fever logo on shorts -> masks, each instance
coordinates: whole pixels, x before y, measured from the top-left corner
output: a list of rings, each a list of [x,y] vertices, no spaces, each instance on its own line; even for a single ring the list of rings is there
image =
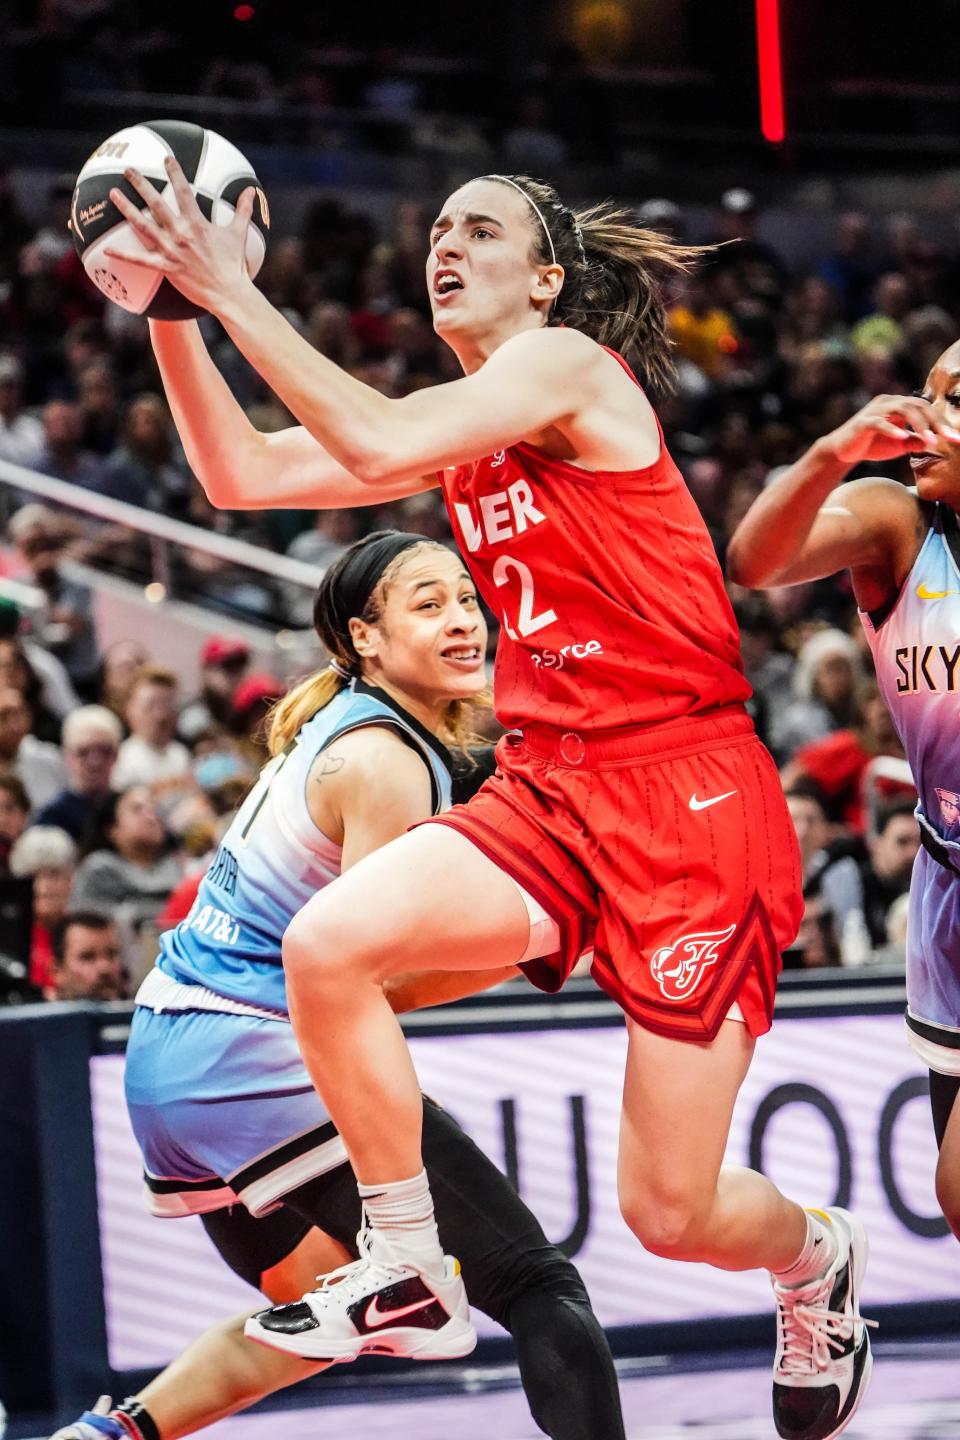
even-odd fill
[[[686,1000],[698,986],[706,969],[718,960],[717,948],[732,936],[736,928],[735,922],[724,930],[687,935],[656,951],[651,960],[651,972],[665,999],[675,1002]]]

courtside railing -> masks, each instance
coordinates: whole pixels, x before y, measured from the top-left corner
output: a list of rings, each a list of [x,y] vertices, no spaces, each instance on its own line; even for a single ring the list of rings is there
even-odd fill
[[[283,601],[268,615],[254,605],[246,614],[241,600],[233,607],[214,602],[214,609],[233,608],[238,615],[277,631],[295,622],[288,612],[302,607],[316,589],[319,573],[316,567],[232,537],[84,489],[0,459],[0,521],[5,529],[10,516],[26,502],[38,502],[78,520],[77,533],[65,552],[104,574],[121,574],[144,585],[149,599],[154,601],[185,598],[203,603],[205,562],[211,562],[219,580],[227,572],[238,577],[234,590],[242,595],[242,579],[264,583]],[[130,538],[138,541],[125,564],[113,564]],[[211,581],[211,588],[216,596],[216,583]]]

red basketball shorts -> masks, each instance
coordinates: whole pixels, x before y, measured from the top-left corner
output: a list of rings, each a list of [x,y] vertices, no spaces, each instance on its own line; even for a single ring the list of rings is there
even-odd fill
[[[753,1036],[769,1029],[782,950],[795,940],[802,912],[798,847],[775,765],[740,706],[707,717],[584,735],[535,726],[501,739],[497,772],[468,803],[432,820],[459,830],[534,897],[558,926],[561,942],[558,952],[522,965],[531,983],[548,992],[558,991],[583,952],[593,948],[593,977],[638,1024],[669,1037],[693,1041],[712,1040],[734,1002]]]

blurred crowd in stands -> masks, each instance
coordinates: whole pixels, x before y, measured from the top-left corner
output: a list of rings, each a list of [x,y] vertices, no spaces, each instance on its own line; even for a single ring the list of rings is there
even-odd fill
[[[0,62],[0,118],[50,128],[63,97],[86,116],[109,114],[120,96],[135,95],[140,113],[144,94],[179,95],[233,113],[235,138],[344,153],[362,146],[382,156],[428,151],[484,166],[495,157],[521,167],[611,160],[615,137],[648,112],[656,115],[672,102],[688,112],[697,101],[709,123],[708,96],[684,89],[681,98],[662,85],[651,94],[595,70],[566,25],[551,16],[542,33],[536,19],[503,4],[501,17],[485,9],[459,15],[456,26],[437,26],[427,12],[418,17],[409,7],[381,17],[372,38],[365,18],[286,0],[241,5],[214,0],[199,8],[187,0],[169,0],[161,9],[142,0],[12,0],[20,15],[7,27]],[[604,61],[617,36],[595,33],[592,57]],[[637,54],[651,63],[637,28]],[[621,45],[615,58],[622,67],[627,58]]]
[[[78,967],[87,966],[103,993],[122,993],[122,963],[135,975],[160,926],[188,908],[197,875],[264,754],[257,727],[279,688],[267,675],[251,674],[247,646],[226,633],[204,652],[202,694],[180,694],[177,676],[157,666],[134,637],[103,652],[94,630],[89,590],[62,572],[65,556],[139,575],[145,560],[136,540],[112,529],[109,543],[31,500],[7,516],[7,572],[37,586],[44,603],[27,617],[0,605],[0,875],[32,882],[35,910],[31,979],[46,995],[76,993]],[[726,241],[668,298],[680,378],[674,395],[655,397],[670,447],[706,519],[720,559],[741,516],[771,478],[876,393],[910,393],[959,330],[960,253],[930,239],[913,215],[838,214],[831,244],[816,264],[797,274],[763,237],[762,212],[749,190],[723,193],[706,233],[692,230],[681,207],[664,197],[635,207],[642,222],[690,241]],[[51,185],[46,216],[26,219],[7,172],[0,169],[0,457],[78,486],[286,553],[323,571],[346,545],[369,529],[395,525],[453,543],[438,492],[357,511],[228,513],[212,509],[186,466],[154,367],[144,322],[102,302],[83,275],[67,233],[70,179]],[[842,577],[756,595],[731,587],[759,731],[781,767],[803,852],[807,913],[790,964],[854,966],[902,957],[906,891],[917,842],[908,772],[875,682],[848,580]],[[432,332],[423,276],[430,213],[422,205],[400,202],[387,233],[347,200],[317,199],[297,235],[273,241],[259,284],[311,344],[377,389],[394,396],[457,376],[456,362]],[[182,589],[218,609],[277,626],[309,626],[309,607],[266,580],[238,579],[225,564],[183,561]],[[212,354],[255,427],[270,431],[293,422],[214,323],[202,322]],[[908,483],[908,471],[893,464],[885,471]],[[89,916],[112,917],[96,934]]]

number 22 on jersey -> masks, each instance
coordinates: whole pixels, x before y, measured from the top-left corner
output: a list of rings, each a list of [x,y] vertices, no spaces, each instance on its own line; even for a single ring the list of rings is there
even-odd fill
[[[492,578],[498,588],[510,584],[512,571],[519,580],[520,588],[519,612],[515,631],[504,614],[502,618],[504,628],[511,639],[516,640],[533,634],[557,620],[556,612],[551,608],[535,614],[535,591],[533,574],[527,565],[514,557],[502,555],[497,559],[492,571]]]

